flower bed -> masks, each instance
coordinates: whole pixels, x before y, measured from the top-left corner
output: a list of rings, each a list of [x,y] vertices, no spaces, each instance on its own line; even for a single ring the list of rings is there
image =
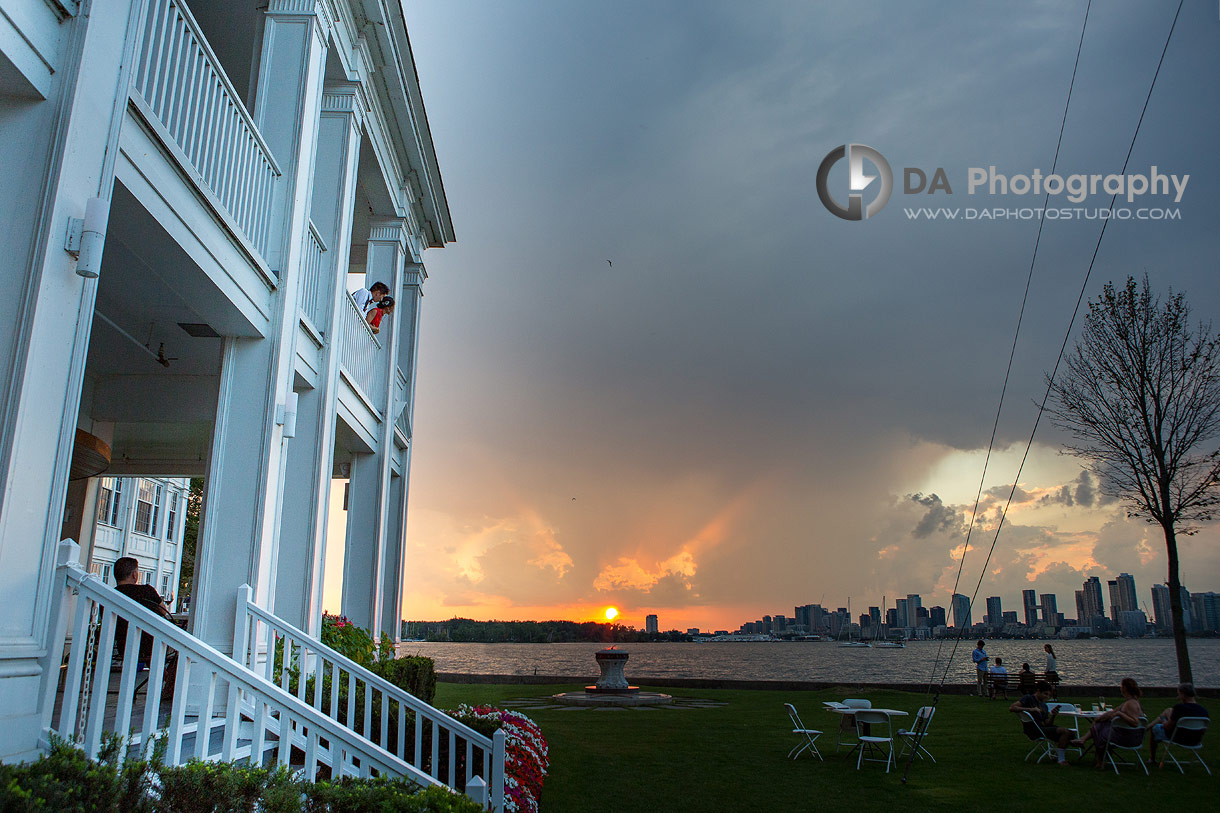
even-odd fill
[[[521,813],[537,813],[540,795],[549,764],[549,749],[546,740],[539,727],[529,718],[519,713],[490,706],[461,704],[458,708],[447,712],[452,717],[489,736],[499,729],[504,729],[506,754],[505,777],[506,810]]]

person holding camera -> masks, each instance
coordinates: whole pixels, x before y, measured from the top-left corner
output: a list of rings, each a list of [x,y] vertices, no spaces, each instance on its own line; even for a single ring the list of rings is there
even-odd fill
[[[389,295],[390,289],[385,283],[378,281],[367,289],[360,289],[352,294],[353,299],[374,333],[379,333],[381,319],[384,314],[392,312],[394,305],[394,299]]]

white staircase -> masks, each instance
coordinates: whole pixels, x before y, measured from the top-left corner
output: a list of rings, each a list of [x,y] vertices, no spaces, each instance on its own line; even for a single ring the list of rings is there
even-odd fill
[[[46,743],[54,736],[78,743],[92,759],[97,757],[104,734],[112,732],[125,738],[127,754],[147,753],[155,738],[165,738],[165,763],[175,766],[192,758],[263,766],[288,765],[308,782],[326,778],[383,776],[408,778],[422,786],[445,785],[495,810],[504,809],[504,733],[488,738],[385,681],[251,603],[249,587],[239,590],[235,629],[236,661],[83,571],[79,564],[79,545],[67,539],[59,545],[51,645],[45,659],[40,699]],[[153,640],[147,672],[138,668],[134,655],[115,662],[116,653],[136,653],[145,634]],[[177,671],[167,714],[161,697],[166,668]],[[115,649],[115,626],[119,617],[127,621],[126,640]],[[387,725],[392,704],[397,706],[397,737],[391,737]],[[276,645],[283,642],[278,686],[273,680]],[[339,708],[339,680],[347,682],[346,715]],[[405,735],[407,710],[414,715],[413,740]],[[380,728],[371,731],[374,703],[380,706]],[[330,670],[329,703],[319,687]],[[65,639],[71,629],[71,647],[64,662]],[[305,667],[294,676],[285,664]],[[350,726],[340,720],[364,723]]]

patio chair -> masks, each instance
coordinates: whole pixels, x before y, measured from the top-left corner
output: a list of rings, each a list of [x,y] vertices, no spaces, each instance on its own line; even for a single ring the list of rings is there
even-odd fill
[[[1194,755],[1194,759],[1211,775],[1210,769],[1201,758],[1202,739],[1207,730],[1209,723],[1209,719],[1204,717],[1181,717],[1175,724],[1169,739],[1159,744],[1166,749],[1166,754],[1178,768],[1180,772],[1185,773],[1182,765],[1173,753],[1173,749],[1180,748],[1190,752]]]
[[[1112,739],[1106,746],[1105,760],[1114,768],[1116,774],[1118,774],[1119,765],[1130,765],[1139,764],[1147,776],[1148,773],[1147,766],[1142,758],[1141,751],[1148,722],[1145,717],[1141,717],[1138,725],[1131,725],[1118,716],[1112,722]],[[1113,737],[1124,738],[1119,732],[1124,731],[1138,731],[1138,741],[1133,734],[1129,736],[1134,745],[1122,745],[1114,742]],[[1116,761],[1114,757],[1116,751],[1122,751],[1130,753],[1135,756],[1135,762],[1126,761],[1120,762]]]
[[[836,753],[840,748],[842,744],[848,744],[854,747],[858,746],[858,741],[844,743],[843,737],[845,733],[855,734],[857,731],[853,714],[842,714],[836,741]],[[864,699],[845,699],[842,704],[843,707],[854,709],[866,709],[871,708],[871,701]]]
[[[923,740],[927,737],[931,720],[935,712],[935,708],[931,706],[924,706],[919,709],[911,729],[900,729],[897,733],[898,738],[902,741],[902,747],[898,756],[899,759],[914,751],[915,754],[921,758],[925,755],[935,763],[935,759],[923,744]]]
[[[864,760],[881,762],[885,761],[887,774],[894,760],[893,737],[890,717],[886,712],[864,709],[855,714],[859,752],[857,762],[858,771]],[[885,752],[886,756],[884,760],[874,757],[865,757],[865,752],[872,753]]]
[[[1033,745],[1023,760],[1028,761],[1029,757],[1038,752],[1036,764],[1040,763],[1043,759],[1049,757],[1055,760],[1055,742],[1045,735],[1043,728],[1030,711],[1020,711],[1019,716],[1028,737],[1031,725],[1039,734],[1035,737],[1031,737]]]
[[[807,728],[801,720],[794,706],[789,703],[784,703],[793,724],[793,731],[800,739],[788,754],[789,759],[797,759],[801,753],[808,750],[822,762],[822,758],[815,742],[822,732],[818,730]]]

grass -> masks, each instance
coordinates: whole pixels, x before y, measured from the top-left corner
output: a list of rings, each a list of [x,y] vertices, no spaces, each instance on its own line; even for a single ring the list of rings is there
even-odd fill
[[[912,711],[929,701],[924,694],[843,689],[813,692],[663,689],[669,694],[725,702],[724,707],[650,710],[521,709],[540,725],[550,744],[551,766],[542,797],[542,813],[601,810],[664,812],[723,811],[879,810],[883,809],[1020,811],[1107,809],[1211,809],[1220,794],[1220,775],[1209,776],[1196,764],[1183,775],[1170,765],[1147,776],[1138,768],[1122,768],[1122,775],[1094,770],[1091,758],[1067,767],[1022,761],[1030,746],[1007,702],[960,696],[942,697],[926,743],[938,764],[916,760],[905,786],[900,781],[905,762],[886,776],[884,765],[866,763],[861,771],[834,747],[838,716],[821,710],[821,700],[866,697],[876,706]],[[534,698],[581,688],[575,685],[547,686],[438,684],[435,704],[449,708],[461,702],[497,704],[517,698]],[[824,762],[805,756],[793,761],[785,757],[796,740],[784,703],[793,702],[806,725],[824,731],[818,742]],[[1220,774],[1220,733],[1211,732],[1202,758]],[[1173,701],[1156,697],[1145,702],[1145,711],[1152,717]],[[1059,699],[1084,703],[1097,699],[1064,697]]]

